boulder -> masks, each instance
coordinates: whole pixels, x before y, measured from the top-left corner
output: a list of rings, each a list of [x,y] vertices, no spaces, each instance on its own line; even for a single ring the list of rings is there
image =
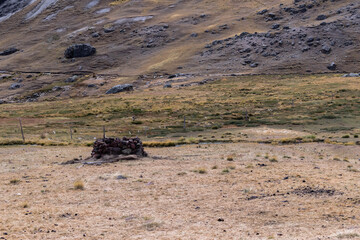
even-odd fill
[[[333,61],[331,64],[327,66],[328,69],[333,71],[336,70],[337,66]]]
[[[263,15],[269,11],[266,9],[264,9],[260,11],[256,14],[260,15]]]
[[[172,88],[172,84],[170,83],[165,83],[163,86],[163,88]]]
[[[66,83],[71,83],[76,81],[79,77],[77,75],[73,75],[75,76],[70,77],[65,80]]]
[[[101,36],[100,35],[98,32],[94,32],[96,33],[92,33],[91,35],[93,38],[97,38]]]
[[[327,16],[325,15],[320,15],[318,16],[317,16],[316,20],[321,21],[327,19]]]
[[[330,46],[325,45],[325,46],[322,47],[321,52],[324,54],[329,54],[331,51],[332,50]]]
[[[6,50],[5,50],[1,52],[0,51],[0,56],[5,56],[10,55],[20,50],[16,49],[17,48],[10,48]]]
[[[94,55],[96,52],[96,48],[88,44],[74,44],[66,49],[64,54],[65,58],[70,58],[85,57]]]
[[[22,86],[18,83],[13,83],[15,84],[10,84],[12,85],[8,88],[11,90],[14,90],[19,88]]]
[[[360,73],[351,73],[343,75],[343,77],[360,77]]]
[[[117,85],[113,87],[106,92],[106,94],[115,94],[121,92],[128,91],[132,91],[133,89],[133,85],[129,84],[120,84],[122,85]]]

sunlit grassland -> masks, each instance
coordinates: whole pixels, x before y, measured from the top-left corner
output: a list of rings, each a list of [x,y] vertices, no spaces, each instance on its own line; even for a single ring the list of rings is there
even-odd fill
[[[96,98],[80,98],[41,102],[0,105],[0,139],[20,139],[17,118],[22,118],[25,132],[28,139],[39,139],[59,141],[69,141],[70,137],[69,131],[71,126],[73,132],[74,142],[89,141],[102,136],[102,126],[106,127],[107,136],[148,136],[148,138],[180,136],[186,134],[183,128],[184,116],[186,120],[186,132],[205,131],[210,131],[230,126],[245,127],[268,126],[287,128],[300,127],[304,129],[314,129],[318,132],[331,132],[346,131],[350,134],[354,134],[360,129],[360,82],[358,78],[344,78],[338,75],[290,75],[284,76],[277,75],[273,76],[252,76],[230,77],[224,78],[209,84],[182,88],[163,89],[159,87],[114,95],[103,95]]]

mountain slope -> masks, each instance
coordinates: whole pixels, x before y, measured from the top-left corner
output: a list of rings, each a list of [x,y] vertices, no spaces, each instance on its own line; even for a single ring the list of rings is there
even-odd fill
[[[223,1],[205,0],[144,0],[115,1],[81,0],[51,0],[23,1],[9,0],[0,2],[0,34],[5,37],[0,39],[0,52],[14,46],[21,50],[9,56],[0,56],[0,70],[13,72],[17,71],[30,72],[79,72],[125,77],[129,82],[139,79],[144,82],[167,74],[184,73],[194,76],[214,76],[223,74],[274,73],[317,73],[337,71],[344,72],[359,71],[360,3],[354,0],[270,0],[263,2],[251,0],[227,0]],[[89,43],[98,50],[94,56],[72,59],[64,59],[64,52],[67,47],[76,43]],[[31,90],[44,86],[38,81],[32,81]]]

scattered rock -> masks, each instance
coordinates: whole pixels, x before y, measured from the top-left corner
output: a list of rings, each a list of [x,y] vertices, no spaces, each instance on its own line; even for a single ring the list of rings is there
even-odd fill
[[[106,94],[115,94],[121,92],[128,91],[132,91],[133,89],[133,85],[129,84],[120,84],[122,85],[117,85],[113,87],[106,92]]]
[[[280,28],[280,24],[274,24],[274,26],[273,24],[271,28],[274,29],[279,29]]]
[[[263,15],[269,11],[266,9],[264,9],[260,11],[256,14],[260,15]]]
[[[351,73],[343,75],[343,77],[360,77],[360,73]]]
[[[93,38],[97,38],[101,36],[100,35],[98,32],[94,32],[96,33],[92,33],[91,35]]]
[[[331,51],[332,50],[330,46],[325,45],[325,46],[322,47],[321,52],[324,54],[329,54]]]
[[[118,175],[116,179],[121,180],[126,180],[127,178],[127,177],[122,175]]]
[[[337,192],[333,189],[311,188],[313,187],[307,186],[306,187],[295,189],[292,193],[297,195],[300,196],[310,195],[315,196],[320,196],[324,195],[331,196],[335,195],[336,193],[341,194],[342,194],[341,192]]]
[[[16,49],[17,48],[10,48],[6,50],[5,50],[1,52],[0,51],[0,56],[5,56],[10,55],[20,50]]]
[[[27,75],[26,78],[28,79],[33,77],[31,74],[29,75]]]
[[[0,75],[0,80],[12,77],[11,75],[7,74],[4,74]]]
[[[170,83],[165,83],[163,87],[164,88],[172,88],[172,84]]]
[[[317,16],[316,20],[321,21],[327,19],[327,16],[325,15],[320,15],[318,16]]]
[[[250,67],[254,68],[258,67],[259,64],[257,63],[253,63],[249,65],[251,66]]]
[[[14,90],[19,88],[22,86],[18,83],[16,83],[12,84],[9,88],[10,90]]]
[[[105,28],[103,29],[104,33],[110,33],[115,31],[115,28],[113,27],[108,27],[110,28]]]
[[[67,83],[71,83],[76,81],[79,77],[77,75],[73,75],[75,76],[70,77],[64,81]]]
[[[85,57],[94,55],[96,53],[96,49],[92,46],[88,44],[74,44],[66,49],[64,54],[65,56],[65,58],[70,58]]]

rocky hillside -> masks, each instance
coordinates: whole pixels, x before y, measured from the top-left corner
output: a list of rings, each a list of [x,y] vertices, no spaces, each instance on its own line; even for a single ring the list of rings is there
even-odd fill
[[[139,86],[159,77],[177,76],[215,76],[229,74],[311,73],[338,72],[359,72],[360,48],[360,2],[356,0],[268,0],[264,1],[246,0],[226,0],[222,1],[208,0],[176,0],[115,0],[0,0],[0,70],[11,72],[24,72],[19,78],[26,80],[27,73],[41,74],[45,72],[71,74],[95,74],[105,76],[105,80],[101,82],[91,82],[87,85],[112,83],[112,78],[118,78],[117,82],[125,81],[135,81]],[[64,54],[65,50],[73,44],[89,44],[97,50],[87,57],[81,57]],[[57,78],[29,77],[29,81],[22,90],[27,92],[42,88],[58,80]],[[15,95],[4,91],[10,88],[4,80],[0,80],[0,99]]]

